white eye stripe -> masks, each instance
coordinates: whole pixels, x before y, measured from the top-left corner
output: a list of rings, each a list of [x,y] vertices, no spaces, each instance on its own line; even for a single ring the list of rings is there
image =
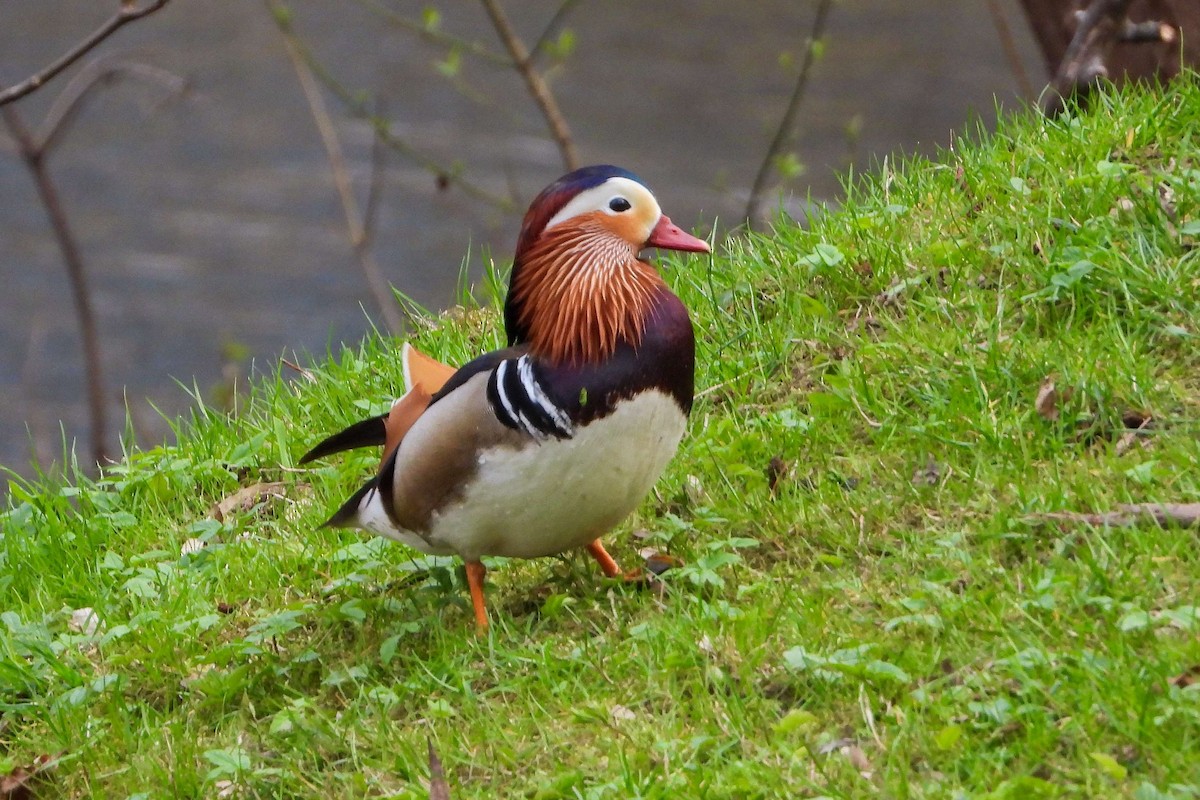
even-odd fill
[[[613,177],[601,184],[581,192],[566,204],[552,217],[543,230],[547,230],[567,220],[580,215],[600,211],[611,213],[608,203],[617,197],[625,198],[638,213],[656,221],[661,214],[657,201],[647,188],[638,182],[622,177]]]

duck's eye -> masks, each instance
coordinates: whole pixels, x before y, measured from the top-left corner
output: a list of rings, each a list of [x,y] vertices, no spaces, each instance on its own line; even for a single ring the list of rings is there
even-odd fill
[[[610,200],[609,204],[609,208],[614,212],[620,213],[628,210],[631,208],[631,204],[625,197],[617,196]]]

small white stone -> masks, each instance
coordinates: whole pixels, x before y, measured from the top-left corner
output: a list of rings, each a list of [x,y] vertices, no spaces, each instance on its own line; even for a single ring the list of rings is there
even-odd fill
[[[69,623],[69,628],[73,631],[89,636],[94,635],[99,629],[101,625],[100,619],[92,607],[85,607],[73,610]]]
[[[613,706],[610,711],[610,716],[614,724],[635,719],[636,717],[635,713],[626,707],[618,704]]]

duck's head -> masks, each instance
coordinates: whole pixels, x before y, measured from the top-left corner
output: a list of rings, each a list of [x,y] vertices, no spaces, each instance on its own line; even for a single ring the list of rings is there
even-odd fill
[[[638,255],[648,247],[689,252],[711,252],[708,243],[674,226],[644,183],[635,174],[613,165],[589,166],[567,174],[543,190],[529,206],[519,236],[505,309],[505,320],[509,344],[528,343],[537,354],[560,361],[595,361],[609,355],[621,340],[636,346],[657,292],[666,288],[654,267]]]

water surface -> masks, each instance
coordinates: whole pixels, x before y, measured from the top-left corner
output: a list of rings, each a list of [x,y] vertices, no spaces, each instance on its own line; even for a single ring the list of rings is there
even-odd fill
[[[174,0],[164,11],[121,30],[101,51],[156,65],[189,79],[185,97],[165,102],[159,87],[129,83],[107,88],[90,103],[50,162],[92,277],[116,436],[127,403],[142,444],[160,441],[169,429],[154,407],[172,417],[191,402],[177,382],[209,391],[222,380],[223,353],[235,342],[268,369],[283,352],[318,353],[362,337],[375,310],[350,249],[326,156],[276,29],[260,2]],[[577,50],[548,74],[586,162],[612,162],[636,171],[655,189],[667,213],[684,226],[736,219],[792,85],[813,6],[792,0],[631,2],[580,2],[569,19]],[[1014,106],[1016,87],[983,0],[924,2],[847,0],[834,5],[825,57],[813,72],[794,149],[808,171],[793,187],[800,197],[836,198],[845,169],[896,151],[930,153],[974,117],[990,125],[997,100]],[[564,170],[516,73],[465,56],[458,77],[449,80],[431,65],[447,57],[445,48],[418,41],[355,2],[297,4],[295,26],[345,84],[380,94],[399,134],[436,161],[463,164],[471,181],[523,203]],[[25,472],[31,449],[44,463],[59,454],[61,437],[87,436],[78,336],[62,264],[27,173],[0,137],[0,279],[0,462]],[[430,174],[395,153],[388,158],[374,252],[389,281],[430,307],[450,304],[464,256],[477,273],[483,249],[508,259],[520,218],[452,191],[438,191]],[[0,0],[0,82],[13,84],[104,20],[111,4],[85,0]],[[442,3],[442,28],[498,49],[481,6]],[[338,112],[338,127],[360,192],[370,176],[371,131]],[[521,34],[532,41],[558,3],[526,0],[507,3]],[[65,82],[60,79],[19,106],[28,120],[36,122]],[[1030,70],[1039,63],[1013,3],[1005,3]],[[392,2],[396,12],[417,19],[426,3]]]

